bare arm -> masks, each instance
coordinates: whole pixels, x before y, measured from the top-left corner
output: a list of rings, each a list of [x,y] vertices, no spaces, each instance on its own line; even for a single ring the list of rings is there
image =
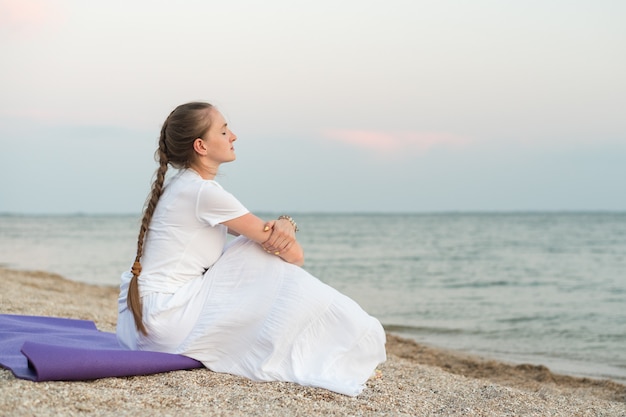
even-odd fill
[[[303,250],[295,238],[295,231],[293,226],[288,220],[278,220],[266,222],[251,213],[236,218],[223,223],[233,235],[243,235],[252,240],[262,245],[266,251],[280,257],[287,262],[300,266],[304,265],[304,255]]]

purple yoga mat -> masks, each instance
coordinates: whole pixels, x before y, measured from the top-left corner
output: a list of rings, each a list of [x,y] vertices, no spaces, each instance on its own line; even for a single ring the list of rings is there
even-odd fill
[[[50,317],[12,315],[0,314],[0,366],[10,369],[16,377],[33,381],[72,380],[88,380],[101,378],[152,374],[177,370],[199,368],[203,366],[200,362],[184,356],[157,352],[135,351],[126,350],[119,346],[115,334],[99,331],[92,321]]]

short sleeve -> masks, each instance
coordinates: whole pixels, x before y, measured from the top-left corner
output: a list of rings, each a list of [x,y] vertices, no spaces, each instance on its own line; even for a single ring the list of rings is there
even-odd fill
[[[199,220],[207,223],[213,226],[249,213],[249,211],[230,193],[225,190],[216,181],[206,181],[199,190],[197,199],[196,210],[196,215]]]

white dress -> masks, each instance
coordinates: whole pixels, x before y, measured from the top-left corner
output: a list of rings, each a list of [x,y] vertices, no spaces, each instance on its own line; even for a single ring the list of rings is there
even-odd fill
[[[127,288],[132,276],[129,271],[122,274],[117,331],[118,341],[127,348],[182,354],[200,361],[210,370],[242,376],[258,381],[287,381],[326,389],[352,396],[358,395],[378,364],[385,361],[385,333],[379,321],[367,314],[357,303],[311,275],[305,270],[266,253],[260,245],[241,236],[226,245],[226,227],[218,223],[247,214],[245,207],[213,181],[204,180],[191,170],[182,170],[167,186],[158,204],[147,236],[139,281],[147,336],[138,333],[126,304]]]

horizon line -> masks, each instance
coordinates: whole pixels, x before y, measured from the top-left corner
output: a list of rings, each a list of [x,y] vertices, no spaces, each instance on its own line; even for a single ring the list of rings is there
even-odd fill
[[[626,214],[626,209],[520,209],[498,210],[481,209],[479,210],[400,210],[396,211],[384,210],[313,210],[309,211],[295,210],[288,210],[290,214],[301,215],[434,215],[457,214],[570,214]],[[141,216],[143,212],[85,212],[81,211],[71,212],[54,212],[50,213],[42,212],[22,212],[4,211],[0,213],[0,217],[92,217],[103,216],[114,217]],[[271,210],[252,210],[249,212],[267,215],[278,215],[283,213],[283,211]]]

